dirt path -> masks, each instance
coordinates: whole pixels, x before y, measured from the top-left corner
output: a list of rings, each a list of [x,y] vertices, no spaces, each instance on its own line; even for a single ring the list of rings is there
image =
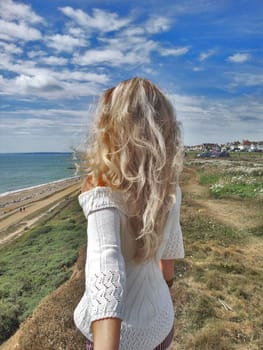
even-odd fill
[[[34,224],[41,218],[56,208],[67,196],[71,196],[74,194],[76,194],[79,189],[79,184],[75,184],[71,186],[52,195],[40,200],[27,205],[26,210],[21,212],[16,210],[14,213],[0,221],[0,246],[7,243],[23,234],[24,230],[30,228]],[[10,232],[10,227],[14,228]],[[16,226],[19,225],[19,228]]]
[[[195,170],[191,168],[185,169],[186,179],[184,183],[184,192],[188,194],[195,205],[199,207],[199,211],[204,212],[209,216],[216,218],[219,221],[223,223],[236,229],[243,229],[241,230],[257,227],[262,219],[258,212],[255,211],[250,205],[248,201],[244,201],[216,199],[210,199],[209,196],[208,189],[200,185],[198,176]]]
[[[195,208],[202,214],[204,214],[211,218],[235,229],[244,231],[262,225],[262,212],[259,207],[256,209],[249,205],[249,201],[240,200],[240,201],[216,199],[210,199],[207,188],[199,184],[199,179],[196,171],[191,168],[187,168],[183,171],[186,176],[183,186],[183,193],[188,197]],[[240,249],[249,261],[262,262],[263,241],[261,237],[251,235],[245,244]]]

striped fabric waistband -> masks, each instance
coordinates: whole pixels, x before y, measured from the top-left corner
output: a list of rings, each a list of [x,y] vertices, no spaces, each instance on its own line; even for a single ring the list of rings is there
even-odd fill
[[[172,342],[174,333],[174,325],[171,330],[167,336],[163,341],[162,343],[161,343],[156,347],[152,350],[165,350],[169,347]],[[86,339],[86,350],[92,350],[94,349],[94,345],[93,342],[88,339]]]

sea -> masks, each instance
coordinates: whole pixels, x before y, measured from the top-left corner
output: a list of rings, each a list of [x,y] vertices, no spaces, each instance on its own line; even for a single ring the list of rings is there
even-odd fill
[[[75,170],[73,157],[73,153],[45,152],[40,153],[0,153],[0,194],[20,190],[26,188],[48,183],[67,178],[75,177]]]

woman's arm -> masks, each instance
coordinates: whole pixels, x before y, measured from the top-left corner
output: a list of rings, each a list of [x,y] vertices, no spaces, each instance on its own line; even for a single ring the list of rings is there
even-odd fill
[[[120,229],[120,215],[118,209],[113,207],[108,197],[106,192],[99,191],[93,200],[88,199],[89,194],[85,198],[86,204],[93,203],[92,212],[84,206],[88,221],[88,236],[86,268],[86,285],[90,299],[89,308],[90,323],[94,339],[94,349],[99,350],[119,350],[121,321],[124,317],[126,276],[125,262],[121,252]]]
[[[120,333],[121,323],[121,319],[115,318],[108,318],[104,319],[98,320],[92,323],[92,327],[94,339],[94,350],[117,350],[119,349]]]
[[[174,275],[174,259],[170,259],[168,260],[162,259],[160,262],[160,268],[163,274],[164,278],[166,281],[169,287],[171,287],[173,283]]]
[[[120,233],[120,218],[118,210],[110,207],[101,209],[90,213],[88,217],[88,236],[87,265],[90,269],[86,279],[91,300],[90,311],[92,322],[91,326],[94,338],[94,350],[118,350],[119,346],[120,338],[121,319],[123,319],[124,313],[125,290],[126,280],[125,263],[121,252]]]
[[[175,269],[174,267],[175,259],[179,259],[184,258],[184,247],[181,227],[180,222],[180,217],[181,195],[181,191],[179,186],[177,186],[176,193],[176,201],[169,213],[167,221],[167,224],[170,231],[165,243],[165,247],[161,257],[160,268],[163,273],[164,278],[167,282],[168,286],[171,287],[173,280],[175,276]]]

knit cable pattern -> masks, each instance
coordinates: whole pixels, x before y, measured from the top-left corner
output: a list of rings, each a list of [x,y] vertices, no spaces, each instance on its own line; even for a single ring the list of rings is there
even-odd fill
[[[88,287],[90,292],[90,305],[89,305],[91,317],[92,320],[100,318],[100,316],[107,317],[111,317],[115,316],[122,318],[124,309],[123,300],[125,282],[125,276],[118,271],[108,271],[104,272],[100,272],[96,273],[90,278],[90,282]]]

